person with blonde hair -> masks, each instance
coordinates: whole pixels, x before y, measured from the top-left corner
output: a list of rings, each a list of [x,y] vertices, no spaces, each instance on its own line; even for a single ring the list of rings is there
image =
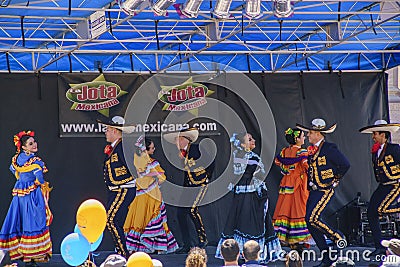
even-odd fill
[[[208,259],[205,249],[204,249],[197,247],[193,247],[195,248],[191,248],[186,259],[186,267],[206,267]]]

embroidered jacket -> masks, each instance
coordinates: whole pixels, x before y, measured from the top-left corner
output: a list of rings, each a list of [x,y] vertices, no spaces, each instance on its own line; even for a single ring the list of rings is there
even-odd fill
[[[374,170],[375,177],[378,183],[396,183],[400,178],[400,146],[397,144],[386,143],[382,151],[381,152],[379,157],[377,157],[377,153],[372,153],[372,159]]]
[[[184,158],[184,167],[185,173],[184,182],[184,186],[196,186],[203,185],[208,183],[214,168],[215,163],[214,160],[206,167],[207,161],[211,159],[208,155],[201,156],[198,144],[188,144],[188,152]]]
[[[319,147],[318,151],[313,155],[309,155],[308,161],[309,163],[308,175],[309,181],[316,185],[317,190],[323,190],[330,189],[334,182],[338,182],[350,168],[350,164],[346,157],[340,152],[335,144],[327,142],[322,142]]]
[[[135,179],[133,175],[130,172],[126,163],[124,156],[121,139],[119,140],[114,147],[110,155],[105,158],[103,170],[104,170],[104,180],[107,186],[120,186],[132,181]],[[136,173],[136,168],[135,171]]]

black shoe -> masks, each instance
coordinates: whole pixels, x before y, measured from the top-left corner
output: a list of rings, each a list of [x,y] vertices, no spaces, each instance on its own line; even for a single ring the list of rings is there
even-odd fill
[[[376,249],[368,256],[373,257],[379,255],[386,255],[386,249],[384,248],[378,248]]]
[[[208,244],[208,240],[203,241],[205,242],[200,242],[198,245],[198,247],[204,249]]]
[[[33,260],[29,261],[31,262],[26,262],[25,265],[25,267],[38,267],[39,265]]]
[[[184,246],[182,247],[181,247],[175,251],[175,254],[186,254],[190,251],[190,247]]]

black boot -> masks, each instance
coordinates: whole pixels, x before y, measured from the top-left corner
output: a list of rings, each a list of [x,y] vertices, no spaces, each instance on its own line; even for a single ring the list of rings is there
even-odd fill
[[[25,265],[25,267],[38,267],[39,266],[33,259],[29,262],[26,262]]]

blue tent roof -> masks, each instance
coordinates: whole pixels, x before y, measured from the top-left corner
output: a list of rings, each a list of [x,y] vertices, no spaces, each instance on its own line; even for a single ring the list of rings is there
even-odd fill
[[[100,68],[104,71],[158,71],[183,62],[195,62],[210,61],[224,64],[241,71],[379,70],[398,66],[400,62],[400,5],[395,1],[388,0],[375,2],[342,0],[317,1],[305,0],[294,3],[294,14],[287,18],[278,18],[274,16],[274,1],[261,1],[261,17],[249,20],[244,14],[245,1],[233,0],[230,9],[231,16],[226,19],[217,19],[211,12],[218,0],[202,1],[198,18],[182,18],[173,6],[168,7],[168,16],[155,16],[151,8],[147,7],[134,16],[124,13],[116,1],[102,0],[72,0],[70,5],[68,0],[4,0],[0,9],[0,71],[92,71]],[[91,37],[88,28],[89,16],[98,11],[105,15],[106,29],[99,36]],[[177,0],[176,4],[185,4],[183,0]]]

